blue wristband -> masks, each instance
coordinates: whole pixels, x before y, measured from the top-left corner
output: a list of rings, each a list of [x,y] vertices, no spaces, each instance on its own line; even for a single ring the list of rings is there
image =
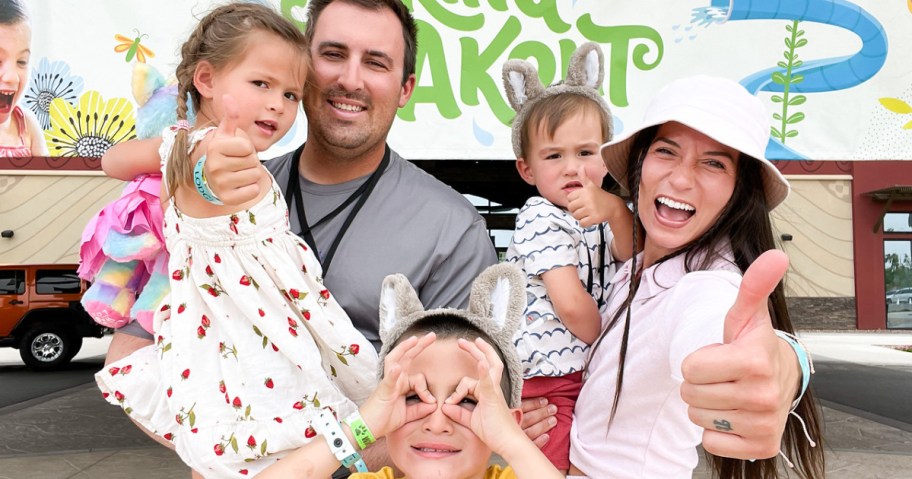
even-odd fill
[[[792,410],[796,407],[807,390],[813,369],[809,355],[806,349],[800,342],[797,337],[789,333],[779,330],[775,330],[776,335],[790,345],[796,354],[802,374],[802,384],[798,396],[792,404]]]
[[[223,202],[213,193],[208,184],[205,177],[204,167],[206,160],[206,155],[204,155],[197,161],[193,172],[194,184],[199,194],[207,201],[216,205],[223,205]]]

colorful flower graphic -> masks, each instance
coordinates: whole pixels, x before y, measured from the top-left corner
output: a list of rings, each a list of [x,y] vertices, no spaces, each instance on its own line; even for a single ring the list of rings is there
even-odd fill
[[[135,117],[133,104],[124,98],[116,98],[105,101],[99,92],[89,90],[80,97],[77,107],[61,98],[54,99],[51,103],[50,114],[51,127],[45,134],[51,156],[100,158],[108,148],[117,143],[135,138]]]
[[[25,104],[36,116],[43,130],[50,129],[50,105],[54,99],[61,98],[70,103],[75,103],[83,89],[83,78],[70,74],[70,66],[62,61],[49,62],[47,58],[42,58],[34,71],[32,79],[24,96]]]

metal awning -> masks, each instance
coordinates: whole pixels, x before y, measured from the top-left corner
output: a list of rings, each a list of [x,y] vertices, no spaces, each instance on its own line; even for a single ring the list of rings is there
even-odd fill
[[[888,187],[870,191],[862,194],[870,197],[875,201],[884,201],[885,205],[873,229],[873,233],[878,233],[882,228],[885,215],[887,214],[894,201],[907,201],[912,200],[912,186],[908,185],[896,185]]]

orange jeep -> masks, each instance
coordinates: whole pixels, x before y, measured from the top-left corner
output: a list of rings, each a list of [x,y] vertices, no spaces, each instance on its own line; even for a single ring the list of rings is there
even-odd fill
[[[0,266],[0,346],[19,348],[21,359],[31,368],[44,370],[57,368],[69,362],[79,352],[84,337],[102,337],[107,329],[95,323],[82,307],[80,300],[88,285],[76,275],[77,265],[57,265],[14,265]]]

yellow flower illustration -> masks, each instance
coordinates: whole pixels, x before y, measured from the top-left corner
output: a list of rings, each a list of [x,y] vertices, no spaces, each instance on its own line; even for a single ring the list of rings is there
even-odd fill
[[[135,117],[133,104],[124,98],[116,98],[105,101],[98,91],[86,91],[79,99],[78,108],[61,98],[57,98],[52,101],[49,111],[50,115],[50,129],[44,132],[51,156],[100,158],[108,148],[117,143],[135,138]]]

